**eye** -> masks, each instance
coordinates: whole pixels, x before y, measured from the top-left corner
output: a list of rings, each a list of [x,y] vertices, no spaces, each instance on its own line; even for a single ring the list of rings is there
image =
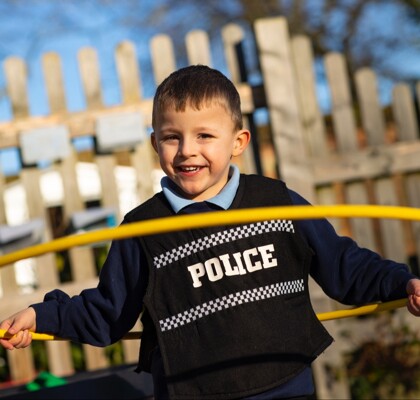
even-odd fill
[[[209,139],[213,137],[214,136],[208,133],[201,133],[198,135],[199,139]]]
[[[162,139],[163,142],[168,142],[175,141],[179,139],[177,135],[173,134],[167,134],[169,135],[165,135]]]

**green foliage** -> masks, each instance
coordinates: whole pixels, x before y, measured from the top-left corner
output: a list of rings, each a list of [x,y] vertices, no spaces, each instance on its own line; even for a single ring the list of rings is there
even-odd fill
[[[420,344],[419,333],[411,330],[406,325],[396,329],[390,329],[387,336],[383,335],[378,331],[377,340],[364,342],[354,351],[347,356],[348,366],[348,375],[353,399],[420,399]]]
[[[117,342],[105,348],[105,353],[107,357],[109,360],[111,366],[114,366],[123,364],[124,362],[123,350],[121,342]]]
[[[48,357],[46,347],[44,342],[40,341],[33,341],[31,345],[34,360],[35,368],[38,371],[43,371],[48,370]]]
[[[71,353],[73,361],[74,368],[76,372],[85,371],[86,367],[84,356],[83,348],[81,344],[73,343],[72,341],[71,346]]]

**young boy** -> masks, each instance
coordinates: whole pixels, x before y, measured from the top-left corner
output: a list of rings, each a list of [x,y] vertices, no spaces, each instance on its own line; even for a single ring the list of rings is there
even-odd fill
[[[410,273],[405,265],[382,259],[375,253],[358,247],[351,239],[337,236],[327,220],[272,220],[255,223],[199,229],[114,241],[100,275],[99,285],[71,298],[59,290],[48,293],[42,303],[35,304],[3,321],[0,326],[16,336],[0,342],[6,349],[23,348],[31,343],[31,331],[45,332],[75,341],[103,347],[119,340],[134,324],[143,308],[144,329],[138,370],[152,371],[156,398],[203,399],[268,398],[287,398],[311,395],[314,391],[310,366],[313,360],[331,344],[332,339],[317,318],[311,306],[308,291],[308,274],[312,276],[329,296],[345,304],[360,304],[408,297],[408,310],[415,315],[420,316],[420,281]],[[154,99],[152,144],[157,153],[166,176],[162,181],[162,191],[127,214],[123,223],[187,213],[208,212],[219,210],[309,203],[280,181],[252,175],[241,175],[230,159],[243,153],[250,140],[250,131],[243,129],[239,96],[233,84],[221,73],[205,66],[190,66],[171,74],[158,88]]]

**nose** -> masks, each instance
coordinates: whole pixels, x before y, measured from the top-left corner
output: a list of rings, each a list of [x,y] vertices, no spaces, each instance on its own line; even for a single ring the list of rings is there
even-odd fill
[[[190,157],[196,155],[197,149],[197,145],[193,139],[189,138],[183,138],[179,143],[178,154],[181,156],[186,157]]]

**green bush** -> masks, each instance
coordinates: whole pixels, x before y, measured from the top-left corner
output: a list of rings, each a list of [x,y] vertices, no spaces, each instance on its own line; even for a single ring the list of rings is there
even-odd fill
[[[354,351],[347,355],[348,378],[353,399],[420,399],[420,346],[419,333],[411,330],[406,325],[397,329],[390,328],[384,336],[379,328],[377,334],[377,340],[363,342]]]

